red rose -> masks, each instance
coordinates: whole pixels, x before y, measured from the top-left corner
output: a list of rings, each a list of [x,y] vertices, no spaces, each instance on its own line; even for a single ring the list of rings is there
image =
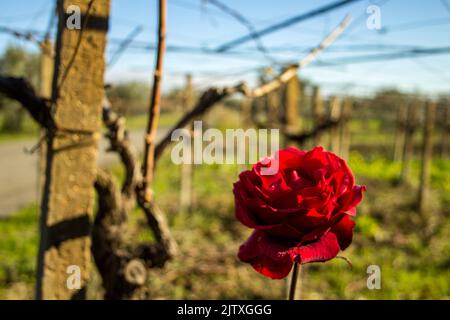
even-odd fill
[[[353,175],[345,161],[332,153],[324,151],[322,147],[316,147],[307,153],[293,148],[281,149],[275,156],[255,164],[252,169],[241,173],[234,187],[236,218],[254,231],[250,237],[239,249],[238,257],[244,262],[250,263],[256,271],[270,278],[281,279],[288,275],[294,262],[305,263],[330,260],[350,245],[355,223],[349,218],[356,215],[356,206],[361,200],[366,187],[355,185]],[[278,160],[278,171],[269,175],[264,175],[264,171],[273,160]]]

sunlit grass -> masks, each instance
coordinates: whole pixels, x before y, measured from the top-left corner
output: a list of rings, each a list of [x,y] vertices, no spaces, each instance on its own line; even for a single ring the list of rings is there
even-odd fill
[[[433,197],[440,205],[431,214],[442,216],[440,227],[430,240],[422,240],[422,228],[419,215],[411,205],[417,191],[420,169],[420,159],[414,159],[411,168],[412,185],[404,188],[395,184],[402,166],[378,154],[367,155],[361,152],[352,152],[349,163],[356,176],[357,182],[367,184],[366,198],[358,210],[353,246],[339,254],[351,260],[353,269],[342,259],[308,265],[303,268],[302,285],[302,299],[412,299],[449,298],[450,274],[449,268],[450,246],[450,219],[440,211],[448,201],[450,174],[450,160],[434,158],[431,173],[431,184]],[[152,270],[149,287],[153,298],[179,299],[183,298],[268,299],[284,299],[286,282],[267,279],[253,271],[249,265],[240,262],[236,256],[239,246],[247,237],[251,231],[237,222],[234,216],[232,185],[243,167],[236,165],[195,165],[193,175],[193,200],[191,213],[179,214],[179,199],[181,166],[173,164],[170,160],[170,152],[166,152],[158,164],[154,183],[155,200],[167,217],[180,248],[180,255],[163,269]],[[34,282],[36,254],[38,242],[36,206],[32,206],[0,222],[0,298],[30,298]],[[136,208],[129,217],[130,235],[129,241],[136,243],[154,241],[146,225],[142,212]],[[382,290],[368,290],[367,285],[367,267],[372,264],[379,265],[382,273]],[[111,169],[119,182],[123,176],[123,169],[118,165]],[[98,290],[99,282],[89,289]]]
[[[19,211],[11,217],[0,220],[0,299],[4,299],[7,293],[7,289],[17,283],[24,284],[30,288],[34,285],[35,279],[35,272],[38,238],[38,209],[36,205],[32,205]]]

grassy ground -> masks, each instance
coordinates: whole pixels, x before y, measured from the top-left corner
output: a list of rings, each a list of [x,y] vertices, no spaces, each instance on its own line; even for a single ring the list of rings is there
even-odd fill
[[[20,140],[32,138],[38,136],[39,128],[29,115],[25,113],[23,120],[23,126],[21,132],[8,132],[0,131],[0,143]],[[2,124],[4,120],[4,114],[0,113],[0,124]]]
[[[419,215],[415,209],[419,171],[419,160],[413,160],[411,175],[411,185],[401,186],[396,184],[400,169],[400,163],[394,163],[381,153],[376,152],[376,145],[372,153],[353,151],[349,161],[359,184],[366,184],[368,191],[357,215],[354,241],[351,247],[341,254],[352,261],[352,269],[343,259],[335,259],[329,262],[302,266],[302,299],[450,299],[450,159],[433,161],[431,183],[432,188],[430,209],[425,216]],[[194,195],[192,213],[183,215],[178,213],[180,167],[172,164],[167,153],[159,164],[155,184],[156,200],[167,215],[180,248],[180,256],[161,270],[153,270],[149,282],[152,298],[166,299],[195,299],[204,298],[245,299],[249,298],[284,299],[286,290],[286,280],[268,280],[254,272],[250,266],[239,262],[236,256],[238,247],[248,236],[251,231],[236,222],[234,215],[232,185],[242,167],[235,165],[196,165],[194,171]],[[37,210],[34,205],[8,219],[0,222],[0,298],[31,298],[34,282],[35,256],[37,248]],[[143,215],[137,210],[132,217],[133,226],[129,232],[136,241],[147,241],[151,238],[146,230]],[[378,265],[381,269],[381,290],[369,290],[366,285],[368,265]],[[89,294],[91,298],[101,298],[99,277],[94,273]],[[114,171],[120,178],[121,170],[115,167]]]

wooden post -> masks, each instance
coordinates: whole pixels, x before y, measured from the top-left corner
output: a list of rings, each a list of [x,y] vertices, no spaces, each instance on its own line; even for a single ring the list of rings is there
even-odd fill
[[[450,138],[450,110],[450,106],[445,104],[444,109],[444,114],[442,118],[442,132],[441,147],[440,154],[441,158],[446,158],[448,155],[448,141]]]
[[[242,124],[245,129],[250,128],[252,123],[252,105],[254,101],[251,98],[245,97],[242,98],[241,106]]]
[[[351,130],[350,129],[350,119],[352,111],[353,106],[353,102],[351,97],[346,97],[343,104],[342,109],[342,121],[340,125],[340,154],[342,158],[348,160],[350,151]]]
[[[425,113],[423,135],[422,156],[422,160],[420,181],[419,198],[418,196],[419,204],[418,202],[419,211],[423,214],[425,214],[427,210],[429,201],[428,200],[429,187],[429,183],[432,160],[433,144],[432,137],[435,118],[436,104],[432,102],[429,102],[426,104]]]
[[[280,92],[279,90],[275,90],[267,94],[266,104],[267,102],[267,119],[268,127],[271,128],[277,127],[279,124],[279,111],[280,99],[279,94],[280,96]]]
[[[324,105],[320,92],[320,88],[316,86],[313,89],[313,122],[313,126],[317,126],[321,124],[325,121],[326,118]],[[323,134],[317,134],[314,140],[314,146],[324,146],[324,142],[325,143]]]
[[[297,76],[295,76],[288,81],[286,85],[284,104],[285,112],[284,116],[285,118],[285,130],[288,132],[296,132],[300,129],[299,126],[300,122],[299,111],[301,95],[300,85],[301,86],[300,82]]]
[[[417,122],[417,117],[418,101],[413,101],[408,107],[408,111],[407,122],[405,128],[405,137],[403,153],[402,160],[402,168],[400,180],[401,184],[408,184],[409,180],[410,161],[412,157],[414,149],[414,133],[416,128]]]
[[[408,109],[406,104],[403,100],[398,107],[397,118],[395,137],[394,145],[394,149],[393,160],[397,162],[401,160],[402,156],[402,153],[404,149],[405,138],[405,134],[407,122]]]
[[[84,0],[59,0],[58,5],[58,14],[59,18],[52,95],[54,119],[58,128],[48,131],[45,180],[41,206],[40,227],[40,245],[38,257],[36,299],[85,299],[86,286],[90,272],[90,219],[94,203],[94,183],[96,176],[97,147],[101,117],[101,105],[103,94],[103,81],[105,65],[104,59],[110,0],[89,2]],[[79,6],[81,13],[81,29],[70,29],[66,28],[67,8],[71,5]]]
[[[40,68],[40,75],[39,88],[40,96],[45,98],[50,99],[52,95],[52,86],[54,58],[54,52],[53,45],[50,39],[45,39],[41,45]]]
[[[338,154],[340,150],[340,132],[339,128],[341,124],[337,125],[339,126],[334,126],[330,131],[330,150],[335,153]],[[341,102],[339,98],[340,97],[333,97],[330,102],[330,119],[334,121],[340,121],[342,112],[341,107]]]
[[[193,167],[194,165],[193,162],[189,164],[181,164],[181,173],[180,200],[179,213],[182,214],[189,213],[192,203],[192,189]],[[186,85],[183,96],[183,104],[184,110],[188,110],[192,107],[193,99],[192,77],[189,73],[186,77]],[[189,129],[192,139],[194,133],[191,125]],[[191,160],[193,155],[191,150]]]

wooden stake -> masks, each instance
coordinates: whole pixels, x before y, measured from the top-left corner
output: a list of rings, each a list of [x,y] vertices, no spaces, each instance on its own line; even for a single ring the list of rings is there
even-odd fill
[[[193,162],[188,164],[181,164],[181,175],[180,198],[180,205],[179,210],[180,214],[190,213],[189,212],[191,208],[192,200],[192,189],[193,167],[194,165]],[[186,75],[186,85],[184,94],[183,105],[185,110],[190,110],[188,109],[192,106],[193,100],[192,79],[192,75]],[[192,139],[194,133],[191,124],[189,129]],[[191,150],[191,159],[193,159],[193,155]],[[192,148],[189,149],[192,150]]]
[[[299,112],[300,103],[301,95],[300,97],[301,92],[300,88],[301,84],[297,76],[295,76],[288,81],[286,85],[284,106],[285,108],[285,130],[288,132],[295,132],[299,130],[300,119]]]
[[[426,103],[423,134],[422,157],[421,174],[420,178],[419,201],[419,209],[422,214],[425,214],[427,210],[429,202],[428,198],[429,196],[429,183],[432,160],[433,145],[432,138],[436,109],[436,104],[432,102]]]
[[[330,130],[330,150],[335,153],[338,154],[340,150],[340,124],[339,125],[334,127]],[[341,102],[339,98],[340,97],[333,97],[330,102],[330,119],[333,121],[340,121],[341,119],[342,112],[341,107]]]
[[[324,123],[326,119],[325,110],[322,98],[320,92],[320,88],[316,86],[313,90],[313,127],[317,127],[323,123]],[[314,140],[314,145],[317,146],[324,146],[325,141],[322,134],[317,134]]]
[[[417,124],[417,112],[419,101],[413,101],[408,107],[408,111],[407,122],[405,128],[405,137],[403,153],[402,162],[402,168],[400,180],[401,184],[405,184],[409,183],[409,178],[410,162],[413,154],[414,148],[414,135]]]
[[[40,70],[40,75],[39,88],[40,96],[44,98],[50,99],[52,95],[52,83],[54,64],[54,52],[53,45],[50,39],[45,39],[41,45]]]
[[[342,117],[341,115],[342,120],[339,126],[340,134],[340,156],[343,158],[348,160],[350,151],[350,141],[351,137],[350,122],[351,113],[352,113],[353,102],[351,98],[347,97],[344,102],[342,109]]]
[[[401,160],[402,156],[402,153],[404,149],[405,138],[405,134],[407,122],[408,109],[406,104],[403,100],[398,107],[396,128],[394,146],[394,151],[393,160],[397,162]]]
[[[446,105],[445,107],[444,105],[444,115],[442,118],[442,131],[441,148],[440,152],[441,158],[446,158],[448,155],[448,146],[450,137],[450,106]]]
[[[280,93],[278,89],[267,94],[267,100],[266,98],[267,108],[267,123],[270,129],[279,126],[280,122],[279,123],[280,99]]]

